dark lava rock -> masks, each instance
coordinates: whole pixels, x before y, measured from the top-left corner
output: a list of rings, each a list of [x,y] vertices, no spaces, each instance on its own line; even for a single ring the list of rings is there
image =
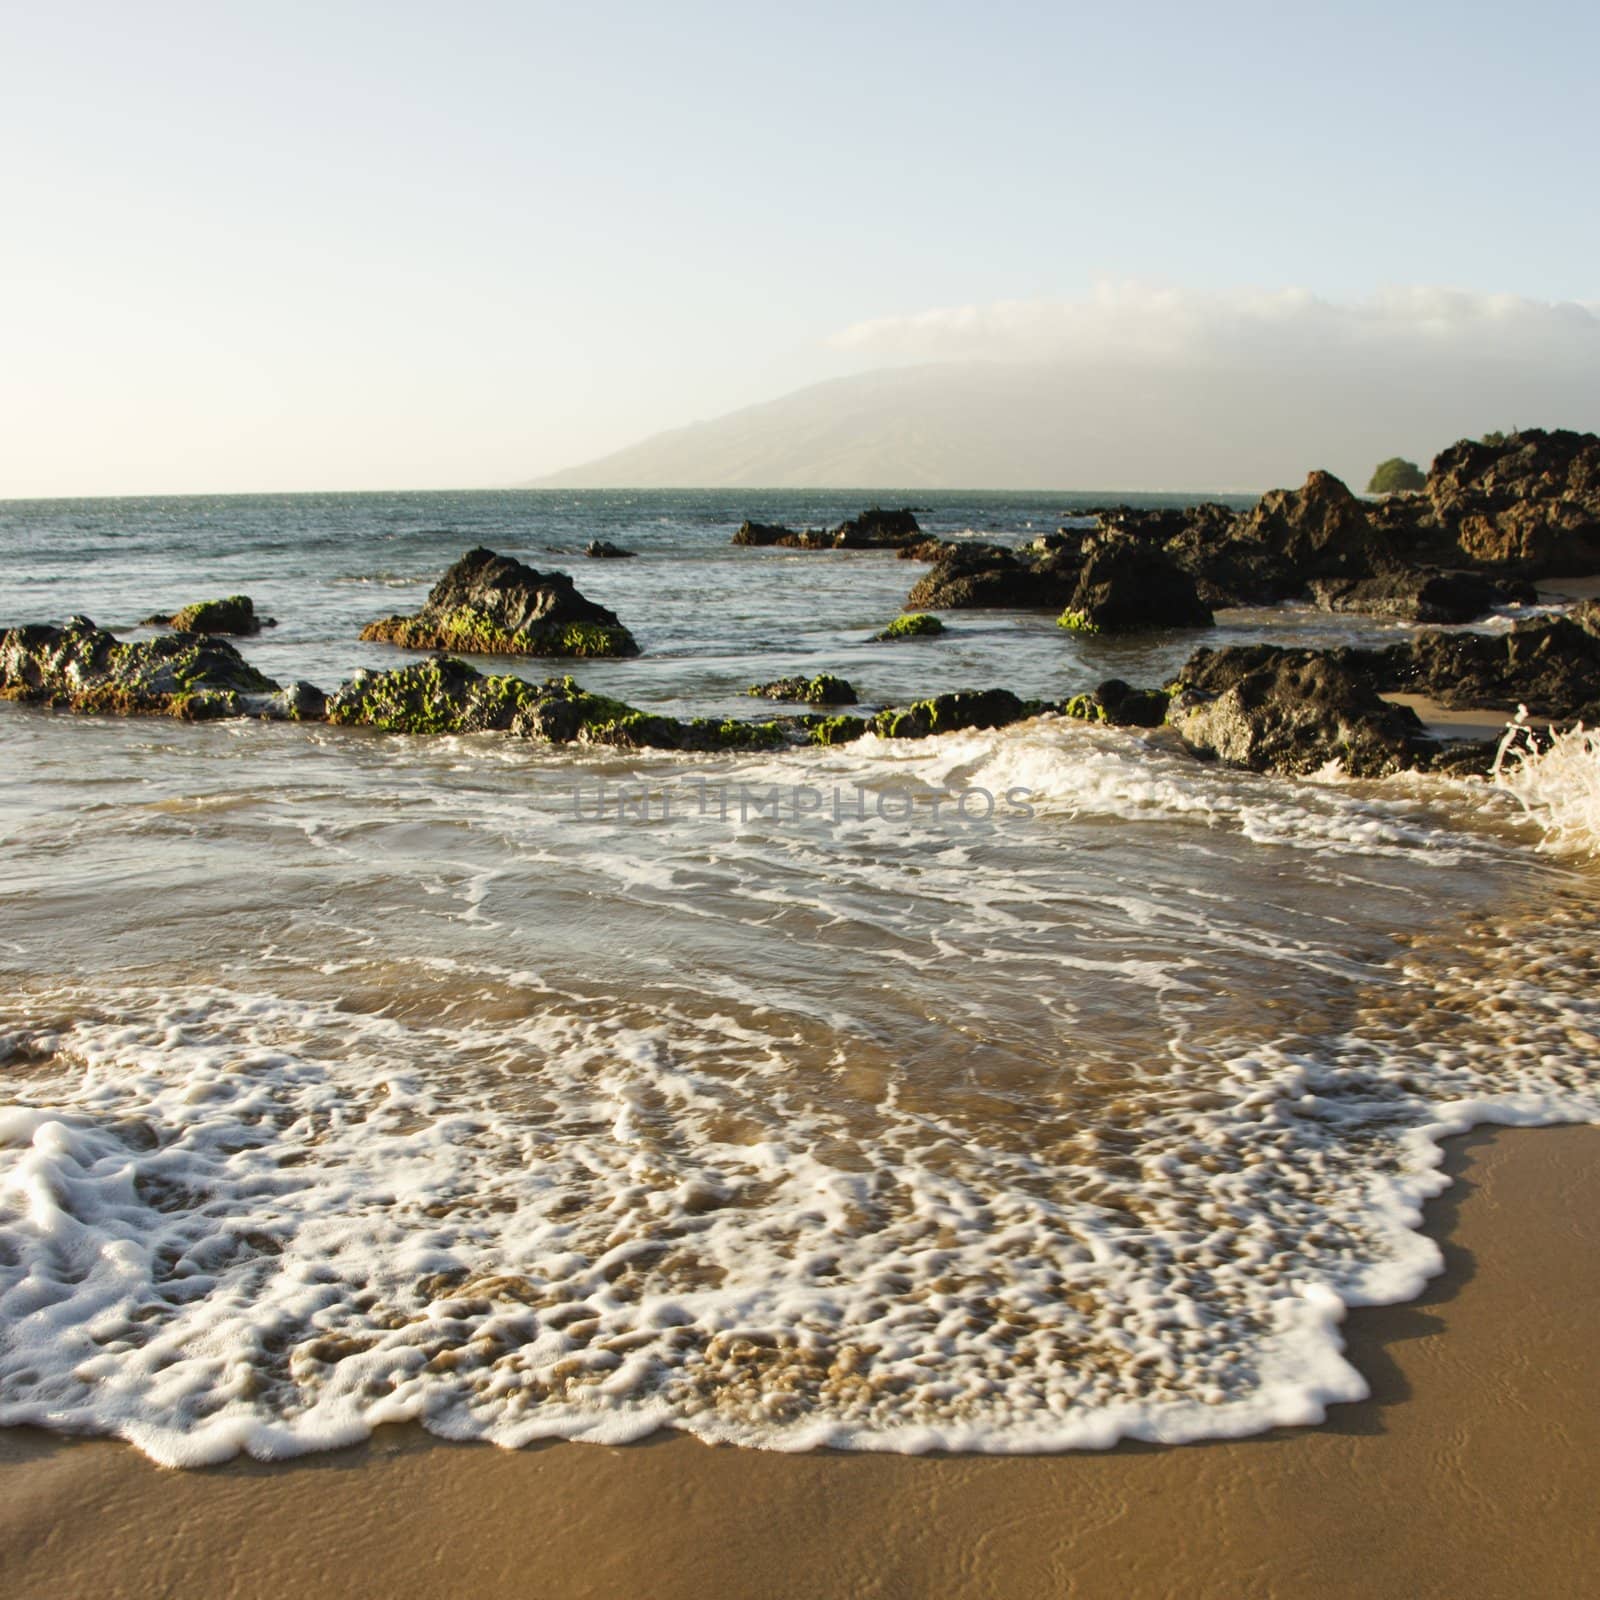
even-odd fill
[[[1478,619],[1499,606],[1531,603],[1537,598],[1533,585],[1517,579],[1496,579],[1481,573],[1419,569],[1389,571],[1370,578],[1325,578],[1311,580],[1311,600],[1325,611],[1360,613],[1420,623],[1459,624]]]
[[[638,553],[609,541],[597,539],[588,543],[583,552],[586,557],[593,559],[626,559],[635,557]]]
[[[915,583],[904,604],[907,611],[992,608],[1014,609],[1059,608],[1068,604],[1079,577],[1075,550],[1054,552],[1043,560],[1030,562],[1008,547],[965,541],[945,547],[932,570]]]
[[[157,615],[146,618],[142,625],[169,628],[175,632],[233,636],[253,636],[263,628],[277,625],[273,620],[257,617],[252,599],[244,595],[234,595],[223,599],[199,602],[189,605],[170,615]]]
[[[1455,540],[1463,554],[1475,564],[1509,568],[1531,576],[1573,575],[1600,570],[1600,435],[1562,430],[1529,429],[1516,432],[1497,442],[1461,441],[1439,454],[1429,470],[1425,494],[1435,519]]]
[[[911,509],[891,510],[871,508],[829,530],[794,530],[782,525],[767,525],[746,520],[734,534],[733,543],[746,546],[777,546],[813,550],[840,549],[900,549],[923,542],[922,531]]]
[[[834,535],[837,548],[897,548],[922,541],[922,531],[914,513],[908,508],[889,510],[873,507],[842,523]]]
[[[1147,628],[1205,628],[1213,625],[1212,610],[1199,598],[1193,578],[1179,568],[1163,551],[1126,537],[1102,540],[1089,551],[1060,622],[1063,627],[1086,633],[1121,632]]]
[[[363,628],[360,638],[418,649],[463,651],[468,653],[600,657],[637,655],[639,646],[614,613],[580,595],[568,574],[556,572],[542,574],[517,561],[480,548],[470,551],[439,580],[417,616],[384,618]]]
[[[1134,688],[1121,679],[1109,679],[1090,694],[1077,695],[1062,704],[1060,709],[1067,716],[1086,721],[1145,728],[1159,727],[1165,722],[1169,705],[1169,695],[1163,690]]]
[[[850,682],[830,674],[821,674],[809,679],[802,677],[790,677],[751,686],[747,693],[771,699],[818,705],[852,705],[857,703],[857,695]]]
[[[1502,634],[1428,632],[1385,651],[1351,653],[1383,688],[1423,693],[1452,708],[1509,708],[1522,703],[1534,714],[1559,718],[1579,717],[1590,723],[1600,716],[1600,602],[1590,600],[1560,614],[1524,619]]]
[[[1416,765],[1424,728],[1413,711],[1382,700],[1368,675],[1331,653],[1261,645],[1199,651],[1183,668],[1166,719],[1195,752],[1257,771],[1307,775],[1336,760],[1354,777],[1379,777]]]
[[[125,715],[167,715],[195,721],[249,715],[292,714],[269,703],[281,686],[252,667],[225,640],[194,632],[124,643],[83,617],[74,617],[63,627],[36,625],[13,628],[0,635],[0,697],[83,712]]]
[[[881,736],[889,738],[921,738],[963,729],[1002,727],[1035,714],[1040,708],[1005,690],[950,692],[914,703],[909,707],[885,709],[874,718],[874,730]]]

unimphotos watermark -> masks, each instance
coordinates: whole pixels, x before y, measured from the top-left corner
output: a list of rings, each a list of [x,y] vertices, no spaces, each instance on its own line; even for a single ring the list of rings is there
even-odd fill
[[[571,817],[582,823],[655,824],[698,821],[743,825],[758,822],[844,826],[883,822],[905,824],[924,822],[960,826],[1033,818],[1032,789],[1016,786],[998,794],[982,786],[942,789],[908,785],[842,785],[717,783],[699,776],[663,783],[599,783],[586,787],[575,783],[571,789]]]

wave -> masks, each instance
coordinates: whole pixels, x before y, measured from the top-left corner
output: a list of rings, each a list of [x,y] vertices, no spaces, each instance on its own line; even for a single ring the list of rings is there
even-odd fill
[[[1494,772],[1496,783],[1519,801],[1526,814],[1543,829],[1546,843],[1553,850],[1591,855],[1600,854],[1600,732],[1586,730],[1581,723],[1566,731],[1552,733],[1546,743],[1536,739],[1523,711],[1501,741]]]
[[[1577,895],[1523,917],[1492,916],[1373,970],[1343,1025],[1325,1033],[1173,1031],[1162,1058],[1141,1053],[1099,1086],[1070,1070],[974,1079],[984,1047],[952,1037],[956,1071],[940,1079],[864,1033],[722,1000],[637,1003],[559,992],[532,974],[431,979],[422,967],[373,971],[350,991],[402,997],[365,1012],[345,1001],[231,989],[42,991],[8,1007],[1,1039],[13,1096],[0,1120],[0,1422],[121,1435],[164,1464],[195,1465],[246,1451],[264,1460],[349,1443],[394,1420],[510,1446],[549,1436],[623,1443],[663,1426],[755,1447],[1015,1452],[1223,1436],[1321,1420],[1327,1405],[1366,1394],[1337,1333],[1346,1306],[1407,1299],[1441,1263],[1417,1228],[1423,1200],[1441,1189],[1438,1140],[1476,1123],[1599,1119],[1600,993],[1587,904]]]

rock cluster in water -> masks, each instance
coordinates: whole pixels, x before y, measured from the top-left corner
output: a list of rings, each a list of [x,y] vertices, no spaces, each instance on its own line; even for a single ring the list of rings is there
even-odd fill
[[[618,657],[638,654],[638,643],[613,612],[583,597],[566,573],[540,573],[516,560],[479,547],[465,554],[434,586],[420,612],[410,617],[393,616],[373,622],[362,630],[361,639],[420,649],[482,654],[577,657]]]
[[[784,526],[745,521],[733,536],[733,543],[746,546],[775,546],[814,550],[837,549],[898,549],[922,540],[922,530],[910,508],[889,510],[873,507],[829,530],[796,530]]]
[[[1466,623],[1501,605],[1531,601],[1530,579],[1600,570],[1600,437],[1530,429],[1495,443],[1461,442],[1437,456],[1422,491],[1363,502],[1332,474],[1314,471],[1299,490],[1274,490],[1242,514],[1213,503],[1172,510],[1103,509],[1092,528],[1063,529],[1023,549],[964,541],[907,544],[901,554],[935,563],[907,596],[908,611],[985,607],[1059,609],[1065,625],[1104,632],[1139,627],[1206,626],[1211,608],[1308,600],[1329,610],[1364,612],[1418,623]]]
[[[316,721],[324,714],[322,693],[310,684],[281,685],[260,673],[224,640],[196,631],[125,643],[80,615],[61,626],[29,625],[0,632],[0,697],[81,712],[126,715],[168,715],[191,721],[247,716]]]
[[[1121,726],[1170,729],[1195,754],[1262,771],[1309,773],[1335,762],[1358,778],[1410,769],[1485,770],[1493,744],[1431,739],[1415,712],[1391,698],[1410,691],[1454,707],[1524,707],[1540,717],[1600,723],[1600,601],[1523,619],[1501,634],[1425,631],[1385,649],[1308,650],[1264,645],[1197,651],[1170,683],[1140,687],[1115,679],[1051,706],[998,689],[952,692],[868,715],[810,712],[762,721],[661,716],[585,690],[569,676],[536,683],[515,675],[486,675],[448,654],[354,677],[329,697],[310,683],[279,684],[254,668],[220,634],[261,627],[248,596],[233,596],[151,620],[175,632],[126,642],[85,618],[0,631],[0,697],[88,713],[314,721],[409,734],[495,733],[541,741],[694,751],[774,748],[788,743],[839,744],[866,736],[921,738],[962,729],[1002,727],[1045,711]],[[1242,515],[1213,504],[1175,511],[1101,510],[1094,529],[1046,535],[1021,551],[984,543],[925,541],[912,511],[868,511],[818,539],[746,523],[738,542],[824,548],[890,548],[934,566],[912,591],[912,606],[1051,606],[1064,626],[1085,632],[1206,625],[1211,606],[1308,597],[1329,609],[1366,611],[1411,621],[1462,621],[1508,599],[1530,599],[1529,577],[1600,571],[1600,437],[1531,431],[1494,443],[1460,443],[1436,458],[1423,491],[1364,504],[1327,473],[1313,473],[1302,489],[1274,491]],[[629,655],[639,647],[614,614],[584,598],[564,573],[543,574],[481,548],[468,553],[435,584],[421,613],[369,625],[361,637],[426,649],[526,655]],[[852,685],[827,673],[754,685],[750,694],[822,708],[857,703]],[[916,638],[940,632],[938,618],[911,610],[876,638]]]

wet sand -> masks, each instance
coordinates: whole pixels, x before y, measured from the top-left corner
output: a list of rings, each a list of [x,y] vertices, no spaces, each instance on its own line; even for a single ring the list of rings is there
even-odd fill
[[[1444,706],[1430,696],[1409,692],[1384,693],[1381,698],[1390,703],[1408,707],[1416,712],[1428,733],[1434,737],[1482,739],[1499,739],[1514,716],[1517,708],[1496,709],[1488,708],[1452,709]]]
[[[0,1592],[9,1597],[425,1597],[941,1597],[1345,1597],[1574,1596],[1591,1593],[1600,1553],[1594,1477],[1600,1465],[1600,1247],[1600,1127],[1469,1134],[1448,1147],[1456,1185],[1429,1208],[1428,1230],[1444,1243],[1448,1269],[1416,1303],[1353,1313],[1346,1327],[1351,1355],[1373,1386],[1369,1402],[1335,1408],[1325,1426],[1212,1445],[1033,1458],[921,1458],[828,1454],[794,1457],[712,1448],[675,1435],[623,1450],[565,1443],[518,1453],[437,1443],[415,1429],[392,1429],[368,1445],[273,1467],[246,1462],[194,1473],[163,1471],[118,1442],[61,1442],[30,1430],[0,1431]]]

